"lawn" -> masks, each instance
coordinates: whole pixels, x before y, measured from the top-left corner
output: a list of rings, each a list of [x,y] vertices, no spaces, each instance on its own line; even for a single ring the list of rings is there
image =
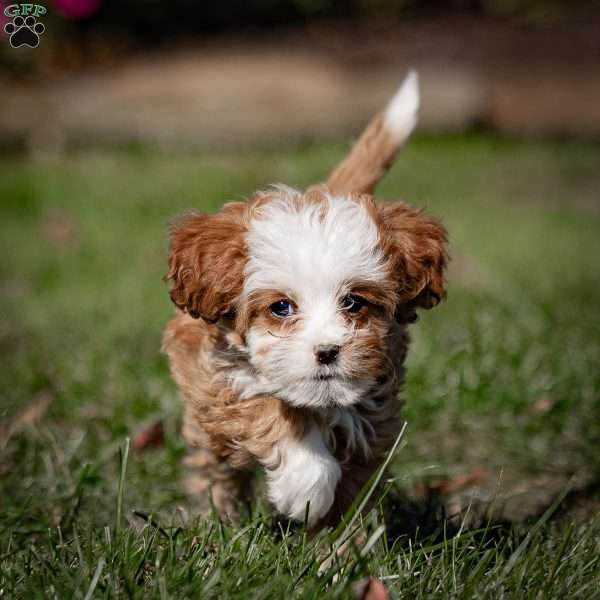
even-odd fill
[[[183,445],[179,432],[181,408],[160,347],[161,331],[172,310],[165,285],[166,225],[173,216],[190,207],[211,211],[273,181],[303,186],[321,179],[346,150],[342,144],[308,144],[294,148],[181,154],[145,149],[82,151],[36,162],[9,155],[0,162],[0,390],[0,598],[353,598],[352,583],[370,575],[381,578],[393,598],[441,597],[588,598],[600,595],[600,145],[594,142],[517,140],[475,136],[416,138],[378,189],[383,198],[404,198],[440,217],[449,228],[453,260],[448,277],[449,299],[414,325],[405,397],[408,426],[385,481],[386,496],[373,512],[342,533],[353,535],[347,551],[317,573],[342,530],[310,538],[301,530],[279,526],[260,497],[237,524],[196,518],[180,487]],[[139,432],[161,419],[165,438],[160,446],[126,452],[126,439],[139,440]]]

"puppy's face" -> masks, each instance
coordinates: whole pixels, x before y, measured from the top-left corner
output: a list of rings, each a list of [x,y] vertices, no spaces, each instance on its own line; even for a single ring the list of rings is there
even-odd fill
[[[379,205],[370,197],[333,197],[321,190],[303,194],[282,187],[273,193],[261,195],[247,205],[230,205],[214,217],[198,217],[196,241],[192,243],[191,220],[174,230],[171,247],[172,299],[192,315],[216,320],[223,315],[244,341],[249,361],[265,392],[272,393],[297,406],[351,405],[388,373],[390,362],[390,345],[403,320],[410,320],[417,306],[429,307],[442,297],[442,272],[445,261],[445,234],[443,228],[404,204]]]

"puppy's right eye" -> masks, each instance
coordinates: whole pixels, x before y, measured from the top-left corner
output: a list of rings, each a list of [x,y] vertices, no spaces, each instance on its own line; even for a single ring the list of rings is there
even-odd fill
[[[279,318],[284,318],[290,316],[294,314],[295,310],[293,303],[288,300],[283,299],[273,303],[270,307],[271,313],[275,316]]]

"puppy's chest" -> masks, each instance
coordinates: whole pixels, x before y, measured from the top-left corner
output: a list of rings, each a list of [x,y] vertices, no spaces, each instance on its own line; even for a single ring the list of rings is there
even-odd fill
[[[358,402],[351,406],[303,407],[295,407],[282,396],[278,387],[251,367],[247,354],[240,346],[234,354],[231,341],[227,351],[218,353],[220,368],[217,377],[218,387],[222,386],[231,389],[238,396],[241,403],[260,396],[270,396],[278,399],[287,409],[280,411],[282,415],[316,425],[326,449],[338,460],[343,463],[355,458],[368,461],[373,457],[375,448],[380,441],[381,425],[380,416],[385,413],[392,414],[390,408],[394,404],[393,399],[397,396],[398,378],[389,377],[384,385],[379,385],[375,390],[367,388]],[[305,432],[313,425],[304,428]]]
[[[372,447],[375,440],[376,431],[369,419],[356,407],[328,408],[322,416],[322,432],[328,448],[336,458],[342,462],[348,461],[357,455],[361,458],[368,459],[372,456]]]

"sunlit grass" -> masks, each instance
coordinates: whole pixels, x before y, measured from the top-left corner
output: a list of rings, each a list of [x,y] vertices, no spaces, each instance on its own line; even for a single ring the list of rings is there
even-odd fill
[[[150,150],[80,153],[46,164],[11,157],[0,164],[0,350],[2,354],[0,418],[4,424],[41,398],[52,398],[48,411],[35,426],[16,431],[0,454],[0,597],[87,597],[350,597],[350,583],[369,574],[383,579],[394,597],[593,597],[599,584],[598,491],[600,456],[600,168],[600,146],[586,143],[502,140],[486,136],[415,139],[380,188],[384,198],[404,198],[442,218],[450,232],[453,260],[448,279],[449,299],[414,325],[406,391],[408,429],[391,470],[393,486],[385,500],[388,528],[380,535],[381,513],[367,515],[350,548],[324,576],[316,573],[333,540],[326,534],[310,540],[300,531],[280,532],[260,498],[239,525],[192,518],[179,482],[183,444],[179,434],[180,404],[159,348],[162,329],[172,310],[164,284],[167,222],[187,207],[210,210],[275,181],[302,186],[318,181],[345,151],[342,145],[320,145],[232,154],[166,154]],[[125,480],[118,460],[125,440],[159,417],[165,424],[165,443],[161,448],[129,453]],[[439,499],[423,493],[424,484],[454,481],[476,470],[484,474],[475,482]],[[560,505],[552,506],[570,484],[572,490]],[[134,517],[133,509],[152,518]]]

